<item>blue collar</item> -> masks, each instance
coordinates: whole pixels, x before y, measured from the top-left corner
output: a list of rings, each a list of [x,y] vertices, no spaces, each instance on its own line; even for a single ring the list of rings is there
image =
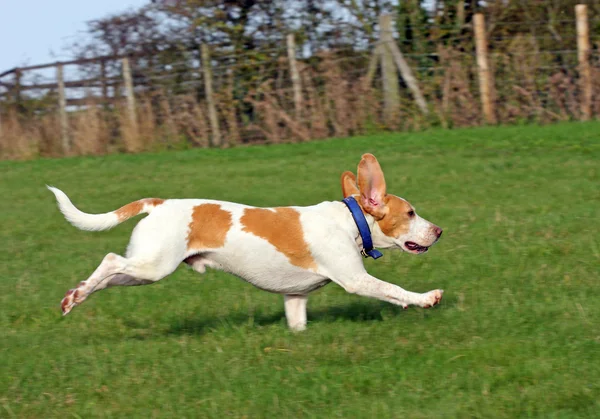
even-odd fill
[[[357,226],[363,243],[363,248],[360,253],[365,257],[372,257],[374,260],[384,255],[377,250],[373,249],[373,245],[371,237],[371,233],[365,217],[360,207],[356,201],[352,196],[349,196],[343,200],[344,204],[348,207]]]

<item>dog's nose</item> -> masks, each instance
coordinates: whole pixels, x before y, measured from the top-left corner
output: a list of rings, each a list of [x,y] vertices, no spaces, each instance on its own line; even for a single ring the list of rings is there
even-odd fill
[[[434,228],[434,232],[437,236],[439,238],[442,234],[443,230],[440,227],[436,226]]]

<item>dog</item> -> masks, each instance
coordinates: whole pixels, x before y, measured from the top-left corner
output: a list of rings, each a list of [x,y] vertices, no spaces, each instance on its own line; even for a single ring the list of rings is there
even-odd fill
[[[440,237],[443,229],[417,215],[413,206],[404,199],[387,193],[383,171],[374,155],[365,153],[359,162],[356,176],[348,170],[341,175],[341,183],[344,201],[324,202],[309,207],[287,207],[261,208],[223,201],[200,199],[171,199],[145,198],[130,203],[114,211],[102,214],[88,214],[78,210],[61,190],[48,186],[55,196],[60,210],[67,220],[79,229],[95,231],[106,230],[142,213],[149,214],[138,223],[132,233],[125,257],[112,253],[107,254],[89,278],[67,292],[61,303],[62,314],[66,315],[94,292],[113,286],[130,286],[151,284],[169,275],[184,261],[200,274],[208,268],[222,270],[237,276],[263,290],[284,295],[284,307],[288,326],[295,331],[304,330],[307,322],[306,307],[309,293],[331,282],[338,284],[350,293],[376,298],[406,308],[411,305],[427,308],[437,305],[442,300],[443,290],[438,289],[423,293],[412,292],[369,275],[365,269],[362,258],[369,254],[378,258],[380,252],[365,248],[399,249],[412,254],[425,253]],[[350,201],[355,206],[353,211],[345,201]]]

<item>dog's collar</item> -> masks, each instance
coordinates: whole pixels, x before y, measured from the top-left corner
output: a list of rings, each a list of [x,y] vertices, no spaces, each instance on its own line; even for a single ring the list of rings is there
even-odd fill
[[[365,217],[360,207],[356,201],[351,195],[342,200],[348,208],[358,228],[363,244],[363,248],[360,253],[365,257],[372,257],[374,260],[384,255],[373,247],[371,233]]]

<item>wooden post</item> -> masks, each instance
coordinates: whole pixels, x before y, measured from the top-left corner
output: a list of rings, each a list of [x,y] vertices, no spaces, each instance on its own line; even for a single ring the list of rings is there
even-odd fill
[[[64,79],[63,68],[63,64],[58,64],[56,67],[56,72],[58,91],[58,104],[59,118],[61,133],[61,140],[63,152],[66,156],[71,150],[71,145],[69,136],[68,119],[66,109],[66,99]]]
[[[295,115],[297,119],[301,118],[302,94],[301,80],[299,72],[297,68],[296,57],[296,51],[294,35],[289,33],[287,36],[287,51],[290,68],[291,78],[293,86],[294,97]]]
[[[127,105],[128,117],[133,135],[137,137],[138,132],[138,128],[136,112],[136,106],[130,64],[129,60],[126,56],[122,61],[123,80],[124,82]]]
[[[237,144],[241,143],[241,141],[237,119],[236,114],[237,114],[236,103],[234,96],[235,83],[234,74],[232,69],[228,69],[227,72],[228,83],[227,92],[227,104],[229,108],[226,113],[226,119],[228,127],[228,132],[227,136],[229,144]]]
[[[456,14],[457,28],[459,32],[463,28],[465,20],[465,1],[463,0],[459,0],[457,1],[456,10]]]
[[[373,51],[369,63],[367,73],[365,77],[365,88],[369,87],[371,84],[377,69],[377,65],[381,58],[381,51],[384,47],[381,45],[377,45]]]
[[[418,85],[417,81],[413,74],[411,69],[399,48],[395,42],[385,44],[391,53],[404,81],[405,81],[412,93],[418,106],[423,114],[428,115],[429,111],[425,100]]]
[[[205,91],[209,115],[209,121],[211,126],[212,136],[211,144],[216,147],[220,147],[222,144],[218,117],[214,101],[214,97],[212,85],[212,76],[210,56],[209,50],[207,44],[201,44],[201,54],[205,87]]]
[[[590,53],[589,26],[588,28],[587,6],[584,4],[580,4],[575,6],[576,17],[577,43],[579,67],[579,73],[581,97],[581,120],[587,120],[591,119],[592,113],[592,83],[591,70],[589,61]]]
[[[383,80],[384,100],[384,117],[385,123],[392,126],[398,123],[399,116],[399,108],[400,100],[398,74],[390,48],[385,47],[386,44],[394,43],[392,28],[392,22],[391,15],[387,14],[382,14],[379,19],[380,31],[380,43],[384,46],[381,50],[381,63]]]
[[[491,74],[488,61],[487,53],[488,47],[486,37],[484,14],[478,13],[474,15],[474,24],[476,47],[476,53],[479,77],[480,93],[485,121],[489,124],[496,124],[497,120],[495,115],[494,106],[492,99],[492,89]]]
[[[21,100],[21,82],[20,84],[22,72],[19,68],[15,68],[15,74],[14,95],[14,100],[17,107],[17,109],[19,109]]]
[[[108,93],[108,89],[106,77],[106,64],[105,60],[101,60],[100,63],[100,69],[101,85],[102,95],[103,105],[107,104]]]

